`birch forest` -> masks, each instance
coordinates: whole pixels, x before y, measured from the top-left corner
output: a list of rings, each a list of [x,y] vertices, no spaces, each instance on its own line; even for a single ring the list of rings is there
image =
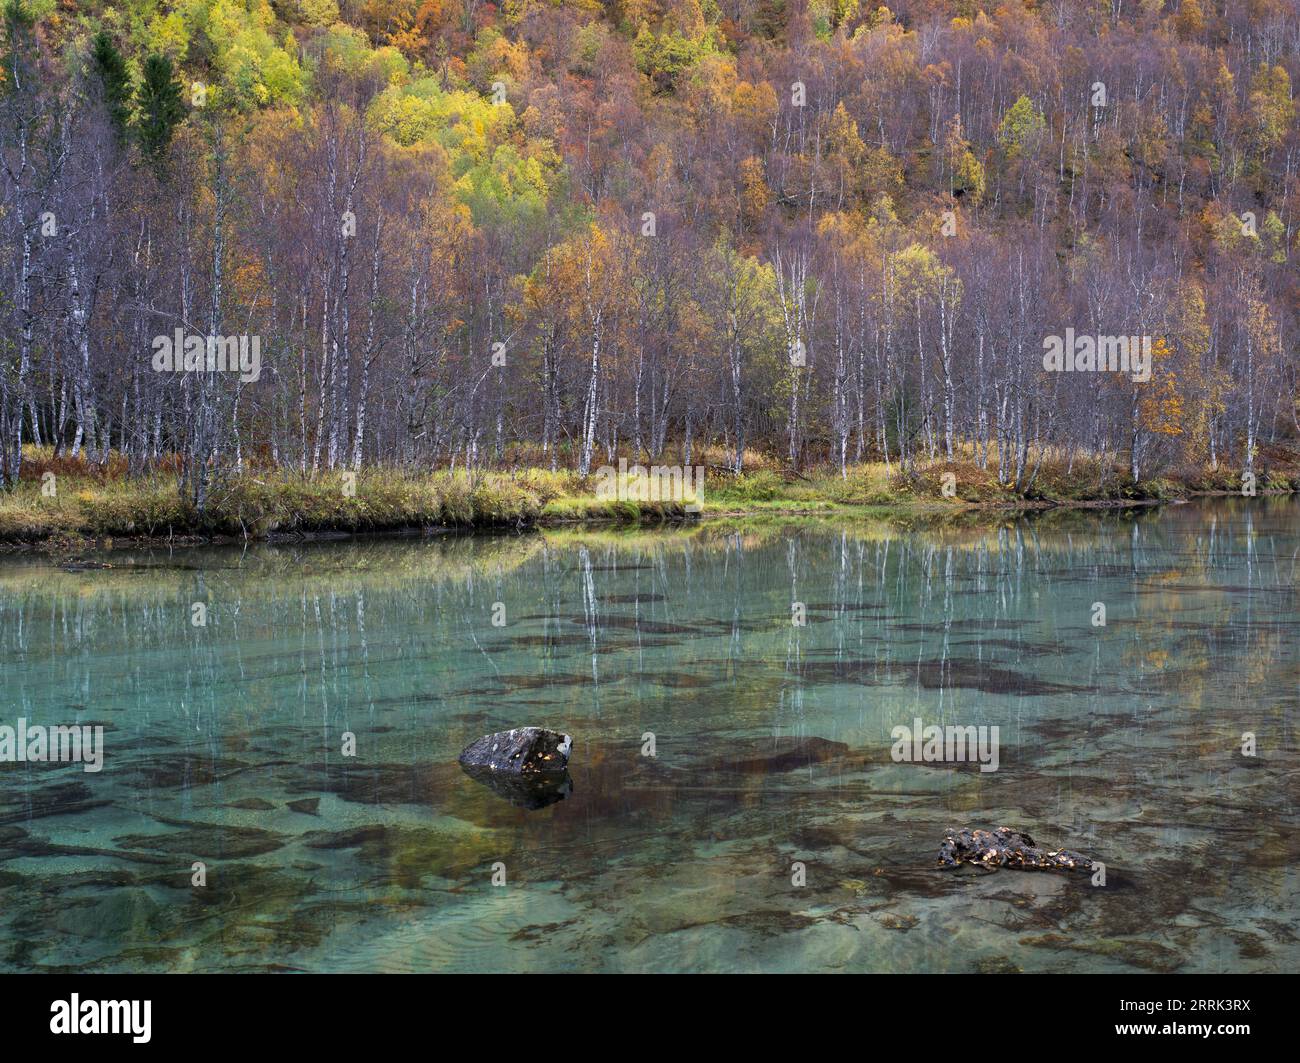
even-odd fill
[[[116,454],[133,475],[172,466],[198,499],[221,470],[566,469],[583,476],[617,457],[710,464],[737,474],[760,454],[794,474],[870,461],[901,469],[962,458],[1025,490],[1044,461],[1108,460],[1136,479],[1206,467],[1249,471],[1300,434],[1300,119],[1300,11],[1295,0],[894,0],[618,0],[4,0],[0,81],[0,489],[17,485],[32,447],[104,465]],[[1068,330],[1095,337],[1150,337],[1150,374],[1047,371],[1043,341]],[[238,337],[260,355],[257,373],[158,371],[158,348],[175,337]]]

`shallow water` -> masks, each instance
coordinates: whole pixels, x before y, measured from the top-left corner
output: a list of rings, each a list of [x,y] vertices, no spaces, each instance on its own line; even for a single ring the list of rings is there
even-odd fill
[[[1226,499],[1138,513],[1069,512],[972,529],[903,530],[859,523],[766,524],[618,534],[603,532],[93,554],[74,563],[0,558],[0,724],[103,724],[105,764],[0,763],[0,970],[611,971],[1279,971],[1300,967],[1296,832],[1300,505],[1293,499]],[[518,808],[460,772],[455,755],[474,737],[528,723],[573,733],[572,794],[542,810]],[[1105,885],[1085,875],[936,868],[944,828],[1007,824],[1105,863]],[[913,722],[999,727],[999,765],[894,762],[892,728]],[[1257,756],[1242,756],[1242,732],[1256,735]],[[1107,625],[1093,626],[1094,602],[1106,605]],[[207,605],[206,626],[194,626],[194,602]]]

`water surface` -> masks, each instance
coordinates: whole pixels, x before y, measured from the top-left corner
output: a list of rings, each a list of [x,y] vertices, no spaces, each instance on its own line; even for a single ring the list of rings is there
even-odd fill
[[[103,724],[105,763],[98,775],[73,764],[0,763],[0,971],[1294,971],[1300,960],[1296,833],[1300,506],[1292,499],[1210,500],[1139,513],[1077,512],[963,528],[907,530],[849,522],[741,525],[630,533],[593,532],[102,553],[62,562],[19,556],[0,559],[0,724]],[[540,811],[516,807],[461,773],[455,755],[474,737],[529,723],[573,733],[572,794]],[[934,855],[946,827],[1009,825],[1106,862],[1104,887],[1083,876],[936,869]],[[891,729],[919,717],[926,723],[1000,727],[1000,767],[893,762]],[[1242,733],[1256,735],[1257,757],[1242,756]]]

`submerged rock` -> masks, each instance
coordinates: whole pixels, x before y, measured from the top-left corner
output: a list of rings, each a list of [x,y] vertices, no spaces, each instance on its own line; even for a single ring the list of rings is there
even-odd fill
[[[560,772],[534,772],[521,775],[515,775],[467,765],[463,768],[471,778],[484,785],[513,805],[530,810],[536,810],[557,803],[572,794],[572,781],[567,769]]]
[[[1090,872],[1094,866],[1091,858],[1067,849],[1048,849],[1039,847],[1027,833],[1001,826],[993,831],[978,829],[947,830],[938,854],[939,866],[953,868],[965,863],[992,869],[1003,867],[1025,870],[1073,871]]]
[[[561,773],[566,768],[572,745],[572,736],[547,729],[529,726],[490,734],[470,744],[460,753],[459,762],[466,768],[481,768],[490,771],[516,775],[548,772]]]
[[[975,973],[982,974],[1023,974],[1022,968],[1004,955],[996,955],[979,959],[975,965]]]
[[[759,776],[779,774],[843,760],[850,752],[848,744],[816,737],[779,736],[752,740],[734,739],[727,743],[727,754],[711,763],[709,767],[715,771]]]
[[[541,809],[562,800],[573,791],[567,765],[573,739],[569,735],[537,727],[525,727],[491,734],[472,743],[462,751],[458,761],[467,774],[513,804],[528,809]]]
[[[223,807],[242,810],[257,811],[270,811],[274,810],[276,806],[269,801],[261,798],[253,797],[240,799],[229,803]]]

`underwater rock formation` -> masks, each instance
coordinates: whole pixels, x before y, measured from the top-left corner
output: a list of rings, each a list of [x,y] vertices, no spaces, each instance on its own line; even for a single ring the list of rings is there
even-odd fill
[[[497,772],[478,767],[464,766],[465,772],[476,781],[484,785],[513,805],[530,810],[540,809],[565,799],[572,794],[572,780],[567,770],[556,772],[536,772],[519,775]]]
[[[573,789],[566,765],[572,746],[572,736],[542,728],[529,726],[491,734],[472,743],[462,751],[458,760],[466,773],[515,805],[530,809],[538,809],[564,799]]]
[[[943,867],[954,868],[965,863],[992,869],[1003,867],[1025,870],[1091,871],[1094,867],[1091,858],[1067,849],[1050,850],[1039,847],[1026,832],[1000,827],[993,831],[978,829],[947,830],[938,854],[938,864]]]

